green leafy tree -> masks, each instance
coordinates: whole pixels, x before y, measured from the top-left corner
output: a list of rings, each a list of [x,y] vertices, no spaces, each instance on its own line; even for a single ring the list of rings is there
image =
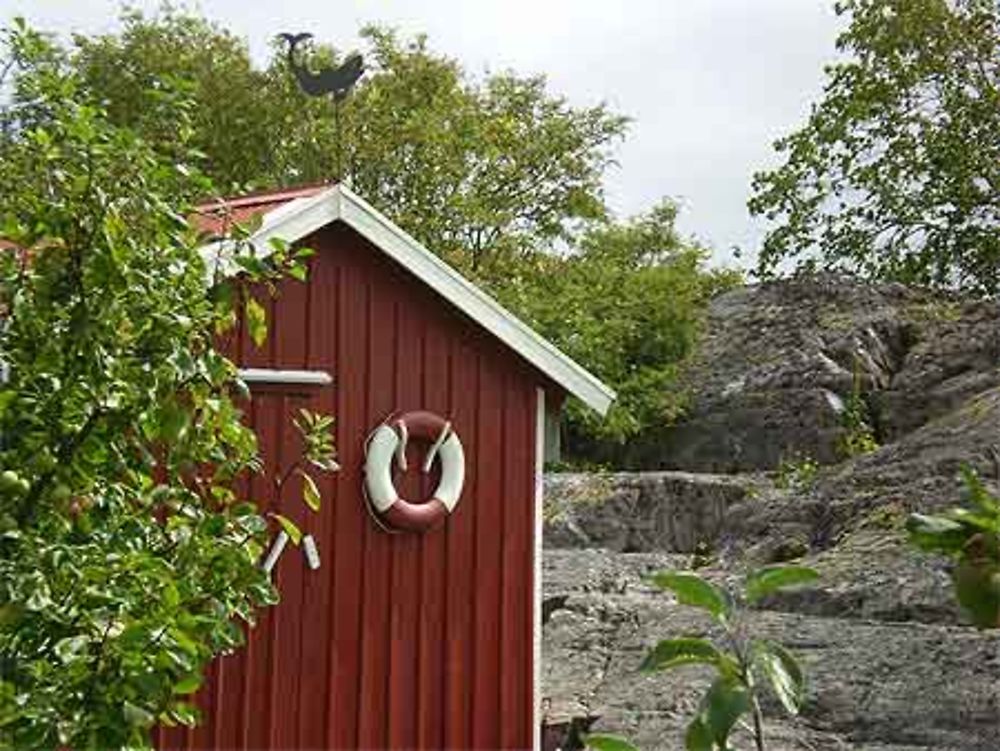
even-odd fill
[[[267,95],[271,81],[265,72],[253,68],[245,41],[201,17],[164,5],[159,16],[148,20],[139,10],[126,7],[121,16],[121,32],[94,36],[75,34],[69,62],[78,73],[88,89],[96,94],[112,123],[132,129],[161,151],[175,140],[174,122],[158,116],[156,104],[164,87],[182,90],[191,105],[187,115],[188,147],[204,155],[199,167],[224,191],[274,183],[266,178],[277,172],[274,137],[286,123],[276,120],[275,108]],[[283,108],[290,122],[296,117],[295,106],[288,100]]]
[[[489,75],[481,83],[467,78],[455,61],[430,53],[422,36],[404,46],[391,32],[371,27],[362,32],[370,45],[374,69],[347,105],[352,129],[350,179],[360,192],[388,210],[401,225],[463,269],[481,277],[484,265],[502,270],[510,258],[549,248],[554,241],[573,239],[574,222],[604,217],[605,211],[601,181],[610,158],[606,147],[622,136],[626,119],[610,114],[604,106],[579,109],[549,93],[543,76],[522,78],[508,72]]]
[[[147,98],[147,105],[173,125],[175,141],[159,151],[130,130],[111,125],[100,101],[70,68],[65,52],[48,39],[19,22],[2,33],[6,98],[0,111],[0,538],[0,748],[147,748],[152,723],[196,723],[197,712],[189,702],[211,657],[238,647],[257,608],[275,602],[276,593],[258,563],[271,526],[295,527],[282,517],[269,524],[254,499],[237,494],[240,479],[261,468],[254,434],[242,424],[238,401],[247,394],[234,365],[214,346],[232,325],[244,285],[273,283],[285,273],[301,274],[304,253],[279,246],[267,262],[236,257],[255,272],[235,281],[215,278],[200,235],[186,222],[194,199],[212,191],[190,146],[193,109],[181,93],[164,85]],[[303,454],[274,486],[270,502],[288,491],[287,478],[301,477],[305,502],[314,509],[320,501],[305,466],[333,469],[329,418],[301,415]]]
[[[711,271],[706,268],[707,251],[683,239],[675,229],[677,206],[667,200],[647,213],[623,222],[605,222],[592,226],[580,240],[577,251],[565,255],[537,254],[509,267],[503,281],[495,284],[501,301],[517,311],[568,354],[586,364],[594,373],[615,387],[619,396],[606,419],[575,405],[569,406],[569,447],[585,455],[616,456],[616,446],[646,428],[661,425],[678,416],[685,404],[677,379],[697,341],[708,301],[715,295],[738,284],[742,277],[734,271]]]
[[[922,550],[948,556],[954,563],[952,577],[958,601],[977,627],[984,628],[1000,628],[1000,499],[990,493],[981,480],[968,466],[962,472],[968,501],[966,507],[956,507],[938,515],[911,514],[907,522],[907,529],[912,543]]]
[[[766,276],[784,260],[811,256],[805,263],[859,271],[870,277],[946,287],[961,287],[990,295],[1000,290],[1000,64],[1000,7],[995,0],[842,0],[836,9],[851,21],[836,43],[844,59],[829,67],[823,99],[814,106],[806,126],[775,143],[786,160],[779,168],[755,175],[750,210],[777,222],[764,241],[758,268]]]
[[[713,669],[716,677],[704,696],[698,713],[686,729],[685,746],[688,751],[729,751],[730,737],[744,715],[751,714],[752,720],[751,733],[758,751],[765,750],[763,715],[760,704],[762,686],[768,685],[787,713],[797,714],[805,699],[805,678],[799,663],[789,651],[774,641],[752,637],[741,622],[737,599],[696,574],[687,572],[661,572],[651,578],[659,589],[672,591],[680,603],[705,610],[723,633],[719,643],[696,635],[661,640],[648,654],[642,665],[644,671],[658,671],[694,664],[706,665]],[[753,572],[747,578],[741,600],[744,604],[751,605],[782,589],[815,582],[818,572],[805,566],[772,565]],[[634,751],[634,746],[618,736],[595,734],[586,738],[587,746],[597,751]]]
[[[361,30],[368,71],[343,107],[340,141],[329,100],[306,97],[289,72],[284,48],[276,43],[266,70],[253,69],[245,43],[200,16],[167,7],[151,18],[133,10],[123,13],[121,32],[89,38],[78,35],[73,63],[95,91],[101,91],[113,121],[134,128],[154,143],[173,140],[172,130],[148,114],[147,101],[160,81],[184,80],[194,102],[192,144],[208,155],[206,170],[224,188],[268,187],[330,180],[341,176],[417,238],[468,272],[511,254],[520,254],[572,236],[576,222],[605,215],[601,178],[610,161],[609,146],[623,135],[626,121],[603,107],[577,108],[549,92],[544,79],[497,72],[475,80],[454,60],[430,51],[423,36],[404,41],[387,29],[372,26]],[[309,56],[313,67],[336,62],[338,52],[322,47]],[[337,156],[343,151],[343,175],[338,175]]]

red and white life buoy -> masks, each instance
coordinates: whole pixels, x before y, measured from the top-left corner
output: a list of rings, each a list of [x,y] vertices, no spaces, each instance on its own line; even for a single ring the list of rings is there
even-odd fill
[[[414,411],[392,418],[381,425],[371,434],[366,445],[365,486],[367,497],[379,520],[393,529],[417,532],[426,531],[440,523],[452,512],[460,499],[465,477],[465,458],[461,442],[448,421],[432,412]],[[411,437],[431,444],[421,469],[425,474],[430,472],[435,458],[440,456],[441,466],[440,481],[430,500],[423,503],[412,503],[398,496],[392,478],[392,464],[394,457],[401,471],[406,471],[406,446]]]

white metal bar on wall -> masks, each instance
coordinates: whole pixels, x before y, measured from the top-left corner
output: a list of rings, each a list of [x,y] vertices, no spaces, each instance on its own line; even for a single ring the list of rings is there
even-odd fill
[[[294,370],[288,370],[253,368],[239,369],[239,377],[249,385],[258,384],[281,384],[311,386],[323,386],[331,384],[333,380],[332,376],[324,371]]]

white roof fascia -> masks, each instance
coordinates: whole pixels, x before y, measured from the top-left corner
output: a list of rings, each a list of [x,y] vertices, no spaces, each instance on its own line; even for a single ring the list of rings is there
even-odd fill
[[[258,257],[265,257],[273,251],[269,241],[273,238],[279,238],[291,243],[340,218],[340,199],[335,185],[314,195],[295,199],[263,215],[261,225],[249,239]],[[201,250],[210,278],[215,278],[216,269],[222,277],[238,273],[240,269],[232,260],[232,255],[240,245],[231,239],[219,239],[202,246]]]
[[[271,251],[269,241],[273,238],[294,242],[337,220],[342,221],[495,336],[543,373],[603,416],[616,396],[612,390],[507,310],[348,188],[338,184],[313,196],[296,199],[265,216],[261,226],[250,239],[259,254],[265,255]],[[205,247],[208,253],[219,253],[219,244]]]

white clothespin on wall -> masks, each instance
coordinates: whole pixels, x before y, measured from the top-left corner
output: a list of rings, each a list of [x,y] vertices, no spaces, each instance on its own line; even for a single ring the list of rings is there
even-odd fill
[[[277,562],[289,540],[287,533],[282,529],[279,533],[271,547],[262,565],[263,570],[269,575]]]
[[[308,565],[311,570],[316,570],[320,568],[320,559],[318,549],[312,535],[307,535],[302,539],[303,548]]]

